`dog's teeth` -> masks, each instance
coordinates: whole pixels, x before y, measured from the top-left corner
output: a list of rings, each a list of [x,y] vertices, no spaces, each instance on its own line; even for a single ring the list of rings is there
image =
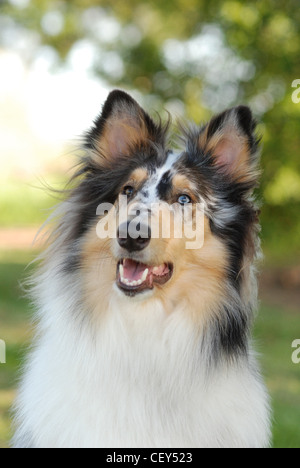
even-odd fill
[[[159,271],[159,267],[154,267],[153,270],[153,274],[157,274]]]
[[[119,266],[120,282],[130,287],[136,287],[142,285],[146,280],[149,273],[149,269],[146,269],[143,274],[142,278],[136,281],[137,280],[132,280],[132,281],[126,278],[124,274],[124,265],[120,264]]]
[[[142,283],[146,281],[149,271],[149,269],[146,269],[144,272],[142,277],[141,280]]]

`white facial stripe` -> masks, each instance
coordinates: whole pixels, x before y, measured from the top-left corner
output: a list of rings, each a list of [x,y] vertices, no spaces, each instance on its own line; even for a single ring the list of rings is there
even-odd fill
[[[157,201],[157,188],[163,177],[165,173],[171,170],[180,158],[182,154],[170,153],[165,163],[162,167],[157,169],[143,189],[143,192],[147,192],[147,197],[143,197],[143,203],[153,203]]]

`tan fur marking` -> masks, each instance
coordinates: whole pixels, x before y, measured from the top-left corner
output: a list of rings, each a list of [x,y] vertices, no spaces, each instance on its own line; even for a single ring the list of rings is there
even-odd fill
[[[178,240],[177,239],[165,240],[167,244],[165,248],[168,258],[173,260],[175,269],[172,280],[162,287],[158,286],[157,295],[167,304],[170,311],[178,304],[182,303],[186,303],[187,307],[187,311],[193,312],[192,320],[197,324],[203,326],[206,322],[217,309],[221,299],[225,294],[225,287],[226,269],[228,265],[228,255],[225,247],[222,242],[212,235],[209,225],[209,221],[205,218],[205,235],[204,244],[202,248],[198,250],[186,250],[185,245],[186,239]]]
[[[172,181],[173,187],[173,194],[176,195],[180,193],[185,193],[191,196],[195,202],[193,194],[197,191],[197,189],[196,185],[191,182],[185,175],[180,174],[176,174],[173,179]]]
[[[140,186],[146,181],[148,177],[148,173],[146,169],[142,168],[138,168],[131,174],[130,181],[134,181],[138,186]]]

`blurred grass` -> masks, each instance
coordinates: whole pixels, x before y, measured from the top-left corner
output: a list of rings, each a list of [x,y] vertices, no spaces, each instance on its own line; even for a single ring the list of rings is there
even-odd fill
[[[292,349],[291,344],[293,340],[300,337],[300,323],[298,314],[290,310],[270,307],[263,305],[255,327],[256,348],[261,354],[261,359],[263,370],[268,387],[271,393],[274,412],[274,448],[300,448],[300,365],[293,364],[291,360]],[[30,308],[26,299],[20,297],[19,280],[29,273],[31,267],[25,272],[26,265],[32,260],[33,254],[28,252],[0,252],[0,318],[1,326],[0,337],[7,342],[7,364],[0,365],[0,448],[7,448],[10,435],[10,407],[15,395],[17,378],[26,347],[30,339],[31,331],[29,326]]]
[[[58,203],[59,199],[59,194],[54,194],[49,188],[64,187],[65,183],[65,179],[61,176],[47,178],[47,182],[36,180],[26,184],[22,181],[12,179],[3,181],[5,182],[0,184],[0,227],[19,227],[38,226],[42,224],[50,213],[50,209]]]
[[[260,353],[260,357],[266,382],[272,398],[273,416],[274,421],[273,426],[274,448],[300,448],[300,365],[294,365],[291,359],[293,350],[291,347],[293,340],[300,338],[300,329],[299,312],[280,308],[276,308],[263,305],[257,319],[255,329],[256,349]]]
[[[0,252],[0,338],[6,342],[6,364],[0,364],[0,448],[7,447],[8,441],[10,437],[10,420],[11,418],[9,410],[15,395],[15,390],[20,367],[25,352],[26,346],[29,342],[30,338],[30,328],[28,324],[30,315],[30,307],[27,300],[22,297],[22,293],[19,281],[24,279],[26,266],[32,261],[33,254],[28,252]]]

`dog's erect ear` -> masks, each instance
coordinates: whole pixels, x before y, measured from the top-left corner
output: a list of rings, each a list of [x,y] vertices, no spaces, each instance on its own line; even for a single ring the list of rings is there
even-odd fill
[[[119,90],[111,92],[103,107],[102,113],[95,123],[94,128],[87,134],[87,146],[92,149],[102,158],[102,162],[113,163],[119,159],[117,158],[129,156],[132,149],[141,148],[151,141],[161,142],[162,134],[160,127],[156,125],[145,111],[139,106],[137,102],[126,93]]]
[[[213,118],[200,134],[199,141],[199,146],[205,153],[209,153],[213,159],[215,164],[222,172],[233,180],[243,183],[251,183],[256,181],[258,175],[257,166],[259,141],[255,135],[256,123],[249,108],[244,106],[240,106],[229,110]]]

